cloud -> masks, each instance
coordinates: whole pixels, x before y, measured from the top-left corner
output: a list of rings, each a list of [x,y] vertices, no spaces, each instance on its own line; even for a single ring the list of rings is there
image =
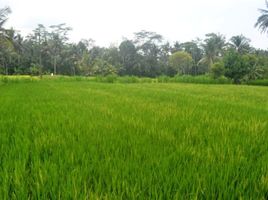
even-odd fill
[[[243,33],[243,34],[252,39],[252,44],[258,47],[267,48],[267,37],[260,34],[253,26],[259,14],[257,9],[265,6],[264,1],[248,0],[190,0],[186,1],[178,0],[112,0],[78,0],[74,1],[58,0],[2,0],[0,6],[6,5],[10,5],[13,12],[10,16],[10,20],[7,26],[12,26],[26,34],[40,23],[48,26],[52,24],[56,24],[64,22],[74,28],[70,36],[73,41],[77,41],[82,38],[92,38],[96,40],[99,45],[108,45],[112,42],[120,41],[122,36],[131,37],[132,33],[144,29],[154,31],[164,35],[167,39],[175,41],[175,40],[184,41],[195,39],[197,37],[202,37],[209,32],[220,32],[229,37]]]

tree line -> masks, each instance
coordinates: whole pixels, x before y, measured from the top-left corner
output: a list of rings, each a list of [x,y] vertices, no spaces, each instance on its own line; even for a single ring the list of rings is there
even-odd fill
[[[180,42],[170,43],[166,41],[162,35],[152,32],[143,30],[135,33],[132,39],[125,38],[118,46],[102,47],[96,45],[94,39],[83,39],[77,43],[71,43],[67,35],[72,29],[65,24],[54,25],[47,27],[40,24],[28,35],[24,37],[17,31],[13,29],[5,29],[4,25],[8,19],[8,15],[12,12],[9,7],[0,9],[0,74],[12,75],[21,74],[29,74],[33,75],[52,74],[93,76],[100,75],[105,76],[110,74],[152,77],[163,75],[169,76],[182,75],[191,75],[195,76],[205,74],[209,74],[215,78],[219,78],[224,76],[231,79],[236,83],[243,81],[268,78],[268,51],[254,48],[250,44],[250,40],[242,35],[233,36],[228,41],[221,33],[208,33],[203,40],[199,39],[181,43]],[[260,10],[262,14],[255,25],[263,32],[267,31],[268,23],[267,10]]]

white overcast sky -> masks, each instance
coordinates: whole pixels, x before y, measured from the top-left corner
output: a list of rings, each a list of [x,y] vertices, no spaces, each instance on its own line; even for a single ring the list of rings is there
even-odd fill
[[[112,43],[119,44],[123,37],[132,38],[132,33],[142,30],[154,31],[162,35],[169,41],[178,41],[182,42],[189,41],[198,37],[203,38],[206,33],[214,32],[223,34],[228,38],[234,35],[238,35],[242,33],[253,41],[251,43],[254,47],[268,49],[268,39],[267,35],[263,35],[253,27],[259,15],[258,8],[265,8],[265,0],[0,0],[0,7],[9,6],[13,9],[6,27],[12,26],[16,29],[21,31],[23,35],[28,33],[40,23],[47,26],[61,23],[65,23],[73,28],[70,37],[72,41],[77,42],[82,38],[86,39],[93,38],[99,46],[108,46]]]

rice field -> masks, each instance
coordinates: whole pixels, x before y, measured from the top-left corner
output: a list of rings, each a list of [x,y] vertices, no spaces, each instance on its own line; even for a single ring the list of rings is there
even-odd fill
[[[268,199],[268,88],[257,86],[210,85],[168,83],[152,83],[114,84],[83,81],[65,81],[42,80],[28,82],[4,83],[0,84],[0,199],[193,199]]]

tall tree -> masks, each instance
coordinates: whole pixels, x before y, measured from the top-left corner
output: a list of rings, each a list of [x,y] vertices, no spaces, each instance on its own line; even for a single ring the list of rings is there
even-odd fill
[[[255,22],[255,27],[259,29],[262,32],[260,33],[264,33],[267,32],[268,26],[268,2],[267,0],[265,1],[266,5],[266,9],[259,9],[259,10],[261,14],[257,20],[256,24]]]
[[[151,76],[153,77],[158,75],[161,74],[161,69],[159,61],[159,58],[161,54],[161,47],[163,40],[163,36],[154,32],[151,32],[143,30],[142,31],[135,33],[135,36],[134,43],[136,46],[137,52],[140,56],[139,62],[140,68],[140,75],[143,76]]]
[[[261,77],[262,69],[258,66],[259,61],[258,57],[256,55],[252,54],[246,54],[242,55],[233,49],[231,49],[227,51],[226,52],[223,59],[225,67],[225,76],[231,78],[236,83],[240,83],[245,79],[254,79],[257,77]]]
[[[192,73],[193,75],[197,75],[199,73],[198,66],[199,61],[202,59],[203,55],[203,51],[200,47],[199,42],[199,40],[192,40],[194,41],[186,42],[181,44],[181,47],[183,50],[191,55],[193,60],[193,69]]]
[[[5,8],[0,9],[0,37],[5,37],[6,35],[6,28],[5,30],[4,25],[8,19],[8,15],[11,13],[11,9],[9,7],[5,7]]]
[[[136,50],[135,46],[132,41],[128,40],[122,41],[119,47],[119,53],[122,65],[123,65],[123,69],[121,69],[121,73],[123,74],[132,75],[136,75],[137,71],[135,69],[136,54]]]
[[[179,51],[174,53],[169,57],[169,62],[170,66],[171,66],[178,72],[176,73],[184,75],[186,74],[190,74],[190,73],[192,69],[193,64],[193,60],[190,54],[186,52],[183,51]]]
[[[171,53],[174,53],[178,51],[182,51],[183,49],[182,44],[180,42],[176,41],[173,46],[171,50]]]
[[[5,7],[5,8],[0,9],[0,65],[5,69],[5,73],[8,74],[7,63],[7,59],[8,55],[10,58],[10,52],[12,48],[12,45],[9,39],[8,34],[8,30],[4,28],[4,25],[8,19],[8,15],[12,12],[11,11],[9,7]]]
[[[20,59],[22,55],[23,49],[23,39],[21,35],[15,30],[12,28],[7,30],[6,29],[7,40],[5,40],[7,44],[5,47],[5,51],[8,51],[8,59],[9,71],[10,69],[12,74],[14,72],[16,67],[20,64]]]
[[[233,49],[241,54],[250,52],[251,49],[250,44],[250,39],[249,39],[242,35],[236,35],[238,36],[233,36],[230,40],[229,44],[232,49],[233,47]]]
[[[210,33],[211,34],[206,34],[206,39],[205,39],[203,44],[202,45],[204,52],[204,57],[202,58],[200,62],[202,63],[206,63],[208,66],[209,67],[223,55],[223,50],[226,44],[225,42],[225,38],[224,36],[220,34]]]
[[[54,74],[58,73],[57,72],[57,65],[60,59],[61,59],[61,55],[60,55],[64,47],[64,45],[68,40],[68,32],[73,29],[70,29],[72,28],[66,26],[66,24],[62,23],[64,24],[54,25],[53,25],[49,27],[53,30],[52,31],[50,34],[50,39],[49,43],[50,47],[50,52],[53,59],[53,64]]]

